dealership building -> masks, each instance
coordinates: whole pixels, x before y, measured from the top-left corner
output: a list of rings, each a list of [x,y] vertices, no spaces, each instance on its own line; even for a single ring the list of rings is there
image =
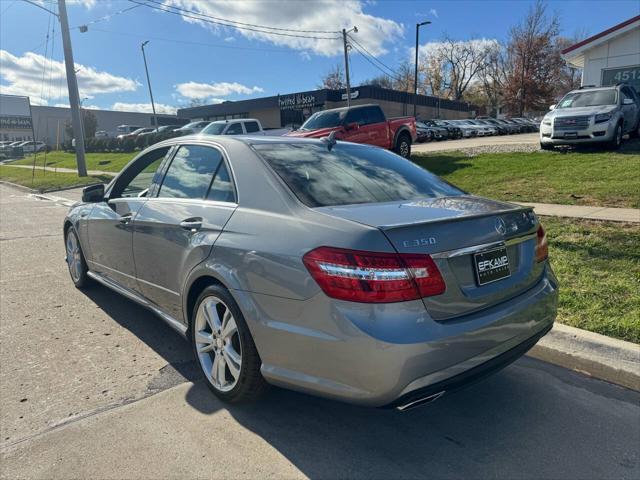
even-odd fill
[[[28,97],[8,95],[0,95],[0,141],[32,140],[35,136],[36,141],[42,141],[55,148],[67,140],[65,130],[65,123],[71,123],[71,108],[30,105]],[[119,125],[129,125],[143,127],[150,127],[155,125],[154,116],[148,113],[115,111],[91,109],[90,112],[95,115],[97,123],[97,131],[105,131],[111,136],[115,136]],[[158,125],[183,125],[189,121],[174,115],[158,114],[156,116]]]
[[[581,41],[563,50],[562,55],[569,65],[582,70],[582,85],[608,86],[623,82],[631,85],[640,93],[640,14],[606,30]]]
[[[217,104],[187,108],[178,110],[178,116],[195,120],[220,120],[240,118],[257,118],[265,128],[298,127],[311,115],[317,111],[347,106],[345,90],[321,89],[310,91],[238,101],[228,101]],[[419,95],[368,85],[351,88],[351,105],[374,103],[380,105],[387,117],[394,117],[413,114],[414,97],[417,104],[417,117],[426,119],[431,118],[456,119],[475,116],[476,107],[467,103],[442,99],[433,96]]]

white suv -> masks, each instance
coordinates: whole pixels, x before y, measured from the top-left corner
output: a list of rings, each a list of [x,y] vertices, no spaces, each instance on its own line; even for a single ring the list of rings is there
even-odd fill
[[[637,137],[640,127],[640,98],[634,89],[628,85],[620,84],[612,87],[584,87],[570,92],[556,105],[551,106],[549,111],[542,120],[540,127],[540,145],[542,149],[551,149],[556,145],[571,145],[597,143],[606,144],[615,150],[621,146],[623,135],[627,133]]]

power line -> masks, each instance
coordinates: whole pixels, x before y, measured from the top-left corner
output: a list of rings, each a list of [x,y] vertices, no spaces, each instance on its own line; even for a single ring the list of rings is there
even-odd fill
[[[91,31],[125,36],[155,40],[171,43],[204,46],[218,48],[222,48],[240,50],[250,50],[266,52],[283,53],[291,54],[296,53],[289,49],[273,49],[254,47],[250,47],[229,45],[183,40],[174,39],[163,37],[152,36],[132,33],[128,32],[123,32],[96,28],[92,28]]]
[[[368,55],[375,61],[395,75],[398,75],[396,71],[393,69],[389,67],[368,51],[367,49],[351,36],[349,35],[350,40],[355,43],[354,47],[356,46],[363,50]],[[363,54],[362,50],[360,53]]]
[[[125,8],[115,12],[96,19],[82,25],[74,26],[69,29],[80,29],[81,27],[90,25],[101,22],[106,20],[110,20],[114,16],[122,14],[134,9],[141,7],[144,4],[138,4]]]
[[[325,37],[280,32],[264,30],[264,28],[272,28],[270,27],[261,27],[262,29],[235,25],[214,20],[209,19],[206,15],[195,12],[191,12],[195,14],[193,15],[178,11],[171,10],[162,5],[146,3],[141,3],[135,0],[129,0],[127,1],[153,9],[196,20],[207,23],[224,26],[235,29],[252,31],[263,34],[299,38],[303,38],[321,40],[338,40],[339,37]],[[178,7],[169,7],[173,9]]]
[[[355,50],[359,52],[363,57],[368,62],[377,69],[384,75],[394,80],[398,81],[402,81],[402,78],[396,74],[394,75],[390,74],[373,61],[371,58],[356,45],[355,44],[351,46],[353,46]]]
[[[236,21],[213,16],[211,15],[171,5],[166,5],[157,0],[144,0],[152,3],[174,9],[183,12],[196,14],[204,17],[223,22],[257,28],[288,32],[307,33],[330,34],[338,34],[341,33],[337,31],[319,30],[308,30],[274,27],[254,24]]]

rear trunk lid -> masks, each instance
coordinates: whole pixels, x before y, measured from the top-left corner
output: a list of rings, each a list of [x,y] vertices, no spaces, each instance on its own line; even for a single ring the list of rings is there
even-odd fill
[[[446,290],[443,294],[423,299],[426,308],[434,319],[445,321],[489,307],[512,298],[533,286],[539,280],[544,267],[535,260],[536,233],[538,222],[531,209],[512,204],[467,195],[414,201],[323,207],[316,209],[324,213],[379,228],[399,253],[431,254],[446,283]],[[499,276],[508,275],[498,279],[478,273],[483,267],[477,263],[494,257],[501,260],[506,252],[508,267],[499,269]]]

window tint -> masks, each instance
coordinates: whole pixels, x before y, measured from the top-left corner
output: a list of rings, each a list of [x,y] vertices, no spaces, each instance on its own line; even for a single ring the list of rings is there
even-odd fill
[[[242,126],[241,123],[235,123],[230,125],[225,134],[228,135],[234,135],[243,134]]]
[[[381,123],[385,121],[385,117],[380,107],[373,106],[367,108],[367,124],[377,123]]]
[[[367,123],[366,112],[366,108],[357,108],[349,110],[345,122],[346,124],[357,123],[360,125],[364,125]]]
[[[301,201],[311,207],[364,203],[370,203],[461,195],[463,192],[416,165],[385,150],[346,144],[338,144],[329,152],[325,146],[308,144],[284,144],[254,144],[255,150],[263,157]]]
[[[220,165],[210,189],[207,199],[224,202],[235,202],[235,194],[228,170],[224,162],[223,161]]]
[[[181,146],[175,155],[165,175],[158,197],[181,198],[204,198],[214,173],[222,160],[222,154],[215,148],[190,145],[188,146]]]
[[[245,128],[247,133],[252,133],[260,131],[259,126],[257,122],[250,121],[252,122],[245,122]]]
[[[124,197],[131,197],[144,196],[147,190],[151,187],[154,182],[158,183],[160,179],[156,177],[159,168],[164,158],[169,150],[169,146],[165,148],[160,148],[151,152],[139,159],[130,167],[133,178],[126,184],[122,187],[115,185],[113,198]]]

